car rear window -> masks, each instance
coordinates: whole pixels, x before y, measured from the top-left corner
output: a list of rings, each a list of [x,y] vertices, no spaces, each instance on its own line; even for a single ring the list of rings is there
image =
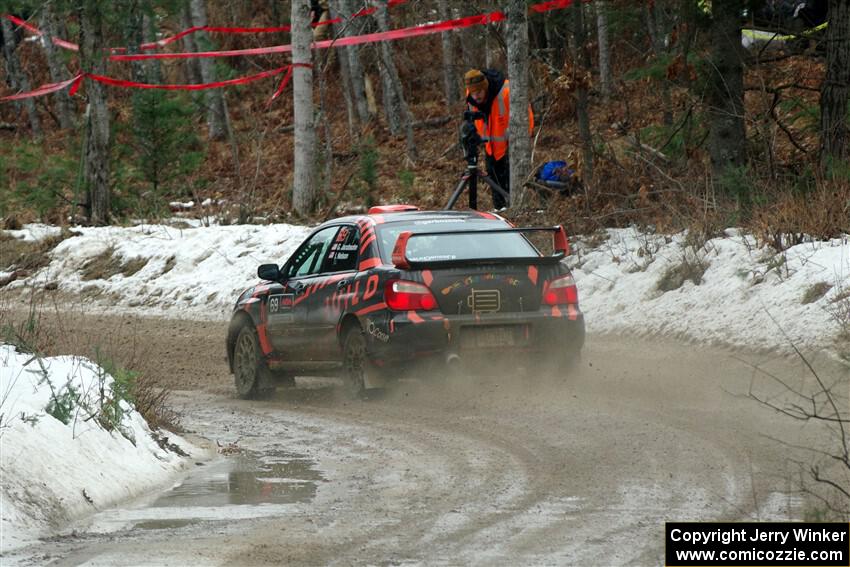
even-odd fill
[[[408,241],[407,256],[409,260],[422,262],[427,261],[466,260],[485,258],[506,258],[537,257],[541,255],[521,233],[476,233],[464,234],[437,234],[413,237]],[[419,221],[378,225],[377,229],[382,258],[386,262],[391,262],[391,255],[399,234],[405,231],[410,231],[416,234],[463,230],[476,231],[492,229],[510,228],[501,222],[483,219],[424,219]]]

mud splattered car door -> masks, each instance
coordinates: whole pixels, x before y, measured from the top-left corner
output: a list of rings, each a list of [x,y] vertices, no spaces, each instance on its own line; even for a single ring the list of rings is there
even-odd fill
[[[343,225],[339,229],[326,253],[321,272],[312,282],[313,289],[308,302],[307,327],[308,343],[305,347],[311,359],[318,361],[335,361],[339,355],[339,347],[337,337],[337,326],[350,295],[358,261],[359,233],[355,225]]]
[[[273,350],[292,362],[313,360],[308,351],[310,338],[308,321],[309,305],[316,281],[320,278],[320,273],[339,226],[332,226],[318,231],[300,246],[285,265],[283,271],[284,289],[282,294],[269,296],[267,305],[268,321],[268,330]]]

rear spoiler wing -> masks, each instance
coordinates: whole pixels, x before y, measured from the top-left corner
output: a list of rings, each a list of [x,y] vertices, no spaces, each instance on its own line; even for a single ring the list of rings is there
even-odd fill
[[[566,233],[562,225],[558,225],[550,227],[507,228],[477,230],[461,230],[426,232],[417,233],[409,231],[401,232],[397,238],[392,254],[392,261],[395,266],[400,269],[447,267],[460,264],[489,264],[553,265],[560,262],[569,252],[570,248]],[[551,256],[537,256],[506,258],[483,258],[452,260],[411,261],[407,256],[407,246],[410,239],[420,236],[503,233],[526,233],[529,232],[552,232],[555,253]]]

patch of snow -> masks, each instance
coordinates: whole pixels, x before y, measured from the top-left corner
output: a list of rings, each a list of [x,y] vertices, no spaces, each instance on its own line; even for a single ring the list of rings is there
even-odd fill
[[[31,278],[14,282],[8,287],[15,288],[57,282],[60,290],[74,294],[82,293],[112,298],[112,307],[144,308],[148,313],[180,315],[200,319],[220,319],[227,316],[239,292],[257,282],[257,266],[262,263],[283,263],[311,230],[307,227],[290,225],[254,225],[177,228],[161,225],[142,225],[131,227],[91,227],[78,229],[80,235],[63,241],[51,253],[52,263]],[[87,262],[107,252],[124,264],[133,261],[143,265],[136,273],[125,275],[120,273],[110,274],[107,279],[84,280],[82,271]]]
[[[774,350],[787,348],[789,338],[805,348],[828,348],[839,329],[833,300],[850,287],[850,248],[847,237],[825,242],[807,242],[778,253],[758,245],[754,237],[733,228],[695,248],[684,233],[669,236],[645,233],[632,229],[608,229],[604,243],[591,246],[591,239],[574,238],[573,254],[568,258],[577,282],[581,304],[590,332],[661,334],[701,342]],[[177,316],[196,319],[226,319],[239,292],[257,283],[256,267],[263,262],[282,264],[310,232],[310,227],[285,224],[269,225],[202,226],[199,220],[190,229],[148,224],[131,227],[103,227],[74,229],[82,234],[64,241],[52,252],[52,263],[32,277],[10,283],[10,289],[56,282],[62,292],[110,298],[109,309],[138,309],[149,314]],[[107,279],[84,281],[81,271],[86,262],[108,251],[123,263],[135,260],[144,265],[134,274],[111,273]],[[667,271],[685,263],[705,265],[703,276],[666,292],[658,288]],[[805,291],[820,282],[833,288],[817,300],[803,304]],[[55,228],[27,224],[26,231],[30,236],[59,231]]]
[[[93,409],[101,407],[101,397],[111,395],[113,378],[86,358],[65,356],[37,359],[8,345],[0,345],[0,476],[3,480],[0,492],[0,552],[5,552],[54,531],[67,521],[101,510],[118,501],[134,497],[168,483],[187,463],[186,459],[159,446],[143,417],[124,401],[120,401],[121,424],[109,431],[100,425],[97,417],[91,417]],[[46,412],[50,402],[65,395],[77,397],[66,423]],[[169,440],[188,454],[198,450],[179,437],[169,434]]]
[[[58,236],[61,232],[61,227],[35,223],[33,224],[24,224],[20,230],[4,230],[6,234],[18,239],[29,242],[40,241],[50,237]]]
[[[598,332],[631,332],[666,335],[696,341],[763,349],[786,349],[789,339],[806,348],[828,348],[840,327],[832,314],[834,300],[841,291],[850,289],[850,248],[847,238],[799,244],[779,253],[757,246],[754,238],[734,230],[727,231],[726,236],[709,240],[697,250],[688,245],[686,233],[669,237],[645,234],[633,229],[609,229],[604,244],[592,248],[579,239],[570,259],[589,331]],[[706,268],[698,285],[688,280],[681,287],[665,292],[658,288],[667,271],[685,263],[701,262]],[[805,305],[802,300],[808,289],[821,282],[833,288],[822,297]]]

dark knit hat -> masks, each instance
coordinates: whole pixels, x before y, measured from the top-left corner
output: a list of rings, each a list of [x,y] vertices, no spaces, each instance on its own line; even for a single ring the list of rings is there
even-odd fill
[[[482,91],[486,92],[489,87],[489,83],[482,71],[475,69],[471,69],[465,73],[464,79],[465,85],[469,92],[472,93]]]

